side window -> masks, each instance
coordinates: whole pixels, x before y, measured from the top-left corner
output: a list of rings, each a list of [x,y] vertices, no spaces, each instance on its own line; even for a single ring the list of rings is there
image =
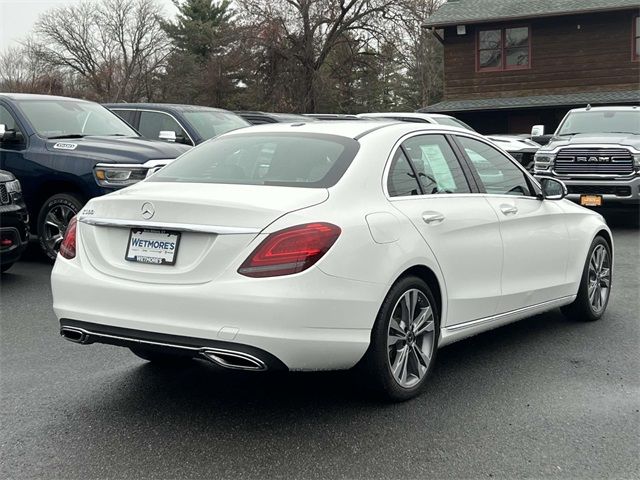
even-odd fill
[[[117,109],[111,111],[121,118],[126,122],[131,125],[133,125],[133,119],[135,112],[136,111],[130,110]]]
[[[525,196],[532,196],[530,185],[524,173],[508,158],[496,149],[485,143],[477,140],[466,137],[457,137],[476,170],[484,186],[487,193],[491,194]]]
[[[0,124],[4,124],[7,130],[12,130],[19,131],[19,128],[16,123],[12,115],[4,106],[0,105]]]
[[[470,193],[470,189],[464,173],[454,152],[444,135],[421,135],[406,140],[402,146],[409,157],[417,173],[424,194]]]
[[[419,195],[421,192],[417,181],[409,163],[402,150],[399,148],[394,157],[388,174],[387,183],[387,189],[390,197]]]
[[[143,111],[140,115],[139,126],[138,131],[145,137],[151,139],[158,139],[161,131],[173,131],[176,135],[176,141],[183,143],[190,143],[185,131],[180,126],[172,117],[164,113]]]

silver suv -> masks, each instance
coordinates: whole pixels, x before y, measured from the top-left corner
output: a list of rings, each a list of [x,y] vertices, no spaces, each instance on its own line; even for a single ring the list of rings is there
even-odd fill
[[[640,204],[640,106],[588,107],[570,110],[564,118],[549,143],[538,150],[534,158],[534,173],[537,178],[552,177],[562,180],[568,187],[569,198],[585,206],[601,206],[607,204]]]

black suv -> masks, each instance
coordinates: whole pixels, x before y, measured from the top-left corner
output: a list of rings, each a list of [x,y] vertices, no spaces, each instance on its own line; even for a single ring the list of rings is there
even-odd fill
[[[146,138],[178,143],[193,146],[232,130],[249,126],[249,123],[234,113],[226,110],[208,107],[176,104],[125,103],[103,104],[131,125]]]
[[[28,243],[29,229],[28,223],[29,219],[25,203],[22,198],[20,182],[8,171],[0,170],[0,271],[3,273],[11,267],[19,258]]]
[[[21,183],[25,202],[31,217],[31,228],[37,233],[43,251],[54,260],[69,221],[81,208],[88,199],[137,182],[189,149],[187,146],[144,139],[119,117],[97,103],[71,98],[41,95],[0,93],[0,167],[13,173]]]

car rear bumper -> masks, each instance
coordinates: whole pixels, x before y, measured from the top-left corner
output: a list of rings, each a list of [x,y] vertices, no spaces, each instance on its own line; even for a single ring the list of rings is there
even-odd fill
[[[623,204],[636,205],[640,204],[640,176],[636,176],[630,179],[620,180],[610,180],[565,178],[558,176],[553,177],[564,182],[569,192],[567,198],[574,201],[579,202],[581,195],[601,195],[603,199],[603,205],[614,204]],[[538,180],[544,176],[535,175]]]
[[[168,285],[127,281],[102,274],[74,260],[65,260],[59,256],[52,272],[52,288],[55,313],[63,326],[91,324],[86,330],[98,333],[116,329],[134,331],[134,339],[152,339],[159,334],[175,337],[174,343],[179,346],[189,339],[197,339],[201,347],[213,346],[212,342],[224,343],[224,348],[232,350],[254,349],[272,356],[290,370],[330,370],[350,368],[358,362],[369,346],[371,329],[385,293],[383,285],[331,277],[316,267],[297,275],[264,279],[252,279],[234,275],[225,280],[195,285]],[[95,342],[109,343],[104,336],[94,335]]]

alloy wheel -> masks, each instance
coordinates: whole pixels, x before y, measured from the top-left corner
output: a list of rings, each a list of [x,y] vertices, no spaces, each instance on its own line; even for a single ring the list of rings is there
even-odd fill
[[[68,225],[72,218],[77,212],[67,205],[59,204],[52,207],[46,214],[43,227],[43,239],[46,246],[50,251],[57,252],[63,239],[65,233],[67,229]]]
[[[591,307],[595,313],[600,313],[606,305],[610,291],[611,279],[611,267],[608,250],[600,243],[593,251],[589,260],[588,277],[588,296]]]
[[[418,289],[410,289],[403,294],[397,302],[392,312],[387,333],[387,353],[388,363],[393,377],[398,384],[405,388],[410,388],[418,384],[428,371],[435,344],[435,320],[432,307],[426,295]]]

